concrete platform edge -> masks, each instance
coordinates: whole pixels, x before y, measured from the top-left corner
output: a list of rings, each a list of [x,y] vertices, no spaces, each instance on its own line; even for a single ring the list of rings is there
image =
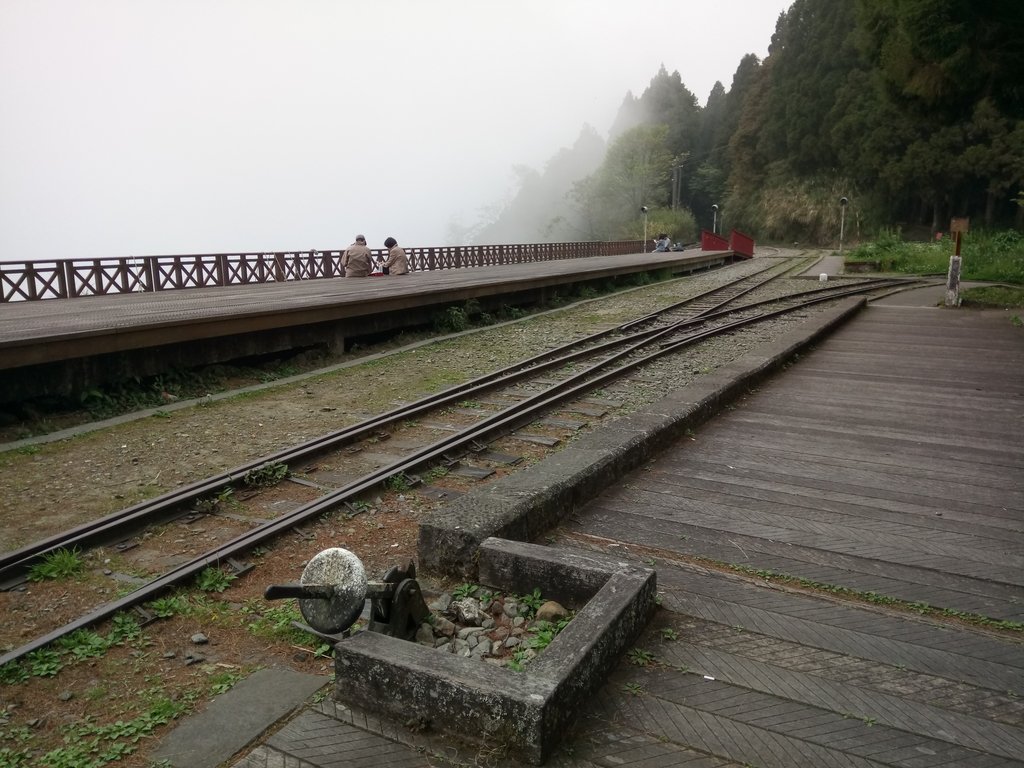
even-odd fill
[[[774,342],[761,346],[695,383],[674,392],[639,411],[591,433],[534,466],[460,497],[420,522],[418,546],[419,572],[441,578],[456,578],[474,582],[478,579],[477,551],[488,536],[529,542],[558,524],[568,514],[709,418],[863,309],[868,302],[863,298],[851,298],[812,318]]]

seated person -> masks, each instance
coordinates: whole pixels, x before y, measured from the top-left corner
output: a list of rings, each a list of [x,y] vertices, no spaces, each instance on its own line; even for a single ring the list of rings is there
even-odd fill
[[[408,262],[404,251],[393,237],[388,237],[384,244],[389,250],[388,256],[383,265],[383,273],[389,275],[405,275],[409,273]]]
[[[664,252],[669,250],[671,244],[668,234],[660,234],[656,242],[655,252]]]
[[[341,262],[345,270],[345,277],[366,277],[371,273],[372,263],[372,255],[363,235],[357,235],[353,244],[343,254]]]

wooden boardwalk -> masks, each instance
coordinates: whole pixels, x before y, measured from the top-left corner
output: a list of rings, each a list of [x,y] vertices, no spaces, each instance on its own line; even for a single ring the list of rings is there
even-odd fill
[[[939,767],[1024,766],[1024,638],[836,594],[840,588],[1017,622],[1024,618],[1024,335],[1006,315],[874,304],[773,380],[574,515],[554,536],[553,546],[607,551],[656,565],[663,607],[547,765],[716,768]],[[236,763],[237,768],[281,766],[431,766],[438,749],[452,765],[509,765],[492,754],[476,754],[326,702],[310,707]],[[758,579],[757,572],[775,571],[823,586],[817,591]],[[721,568],[723,563],[741,566],[742,574]]]
[[[774,571],[815,583],[1014,622],[1024,620],[1024,336],[1007,315],[881,305],[873,305],[789,369],[622,484],[589,504],[560,532],[559,546],[601,548],[656,563],[664,610],[637,644],[657,660],[644,667],[623,663],[579,728],[583,754],[591,764],[809,766],[987,766],[1024,764],[1024,646],[1022,638],[884,608],[868,600],[859,603],[756,578],[758,572]],[[719,562],[741,566],[746,577],[720,571]]]
[[[405,312],[469,299],[551,289],[575,283],[662,269],[684,273],[733,260],[733,253],[692,251],[557,260],[496,267],[463,268],[410,274],[406,276],[359,279],[339,278],[113,295],[0,304],[0,370],[185,342],[255,334],[264,331],[360,321],[370,316],[391,315],[393,323],[400,323]]]

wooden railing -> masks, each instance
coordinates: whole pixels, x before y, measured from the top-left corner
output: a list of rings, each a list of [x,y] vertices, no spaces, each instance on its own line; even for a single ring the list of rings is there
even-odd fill
[[[328,250],[157,256],[0,262],[0,303],[172,290],[179,289],[307,280],[338,277],[345,273],[341,265],[342,248]],[[643,241],[520,244],[432,247],[405,248],[411,271],[418,272],[638,253],[643,249]],[[375,249],[374,256],[385,256],[387,251]]]

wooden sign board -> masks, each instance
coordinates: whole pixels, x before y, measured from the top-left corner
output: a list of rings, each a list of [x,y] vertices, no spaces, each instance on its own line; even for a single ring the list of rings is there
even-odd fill
[[[965,233],[969,231],[969,220],[968,216],[963,218],[952,218],[950,225],[950,233]]]

